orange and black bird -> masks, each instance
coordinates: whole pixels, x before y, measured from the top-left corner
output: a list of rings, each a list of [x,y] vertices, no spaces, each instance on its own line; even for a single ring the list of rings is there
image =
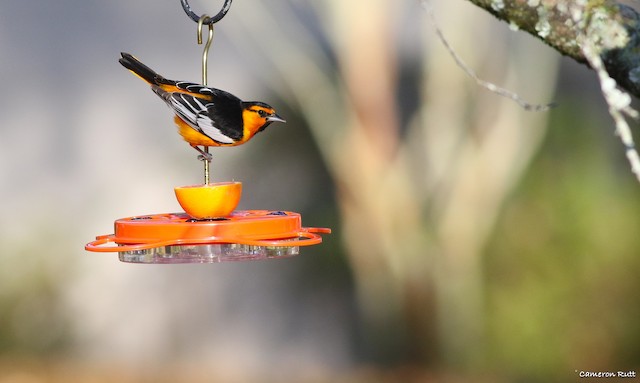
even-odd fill
[[[262,131],[273,122],[286,122],[283,118],[277,115],[274,109],[266,103],[255,101],[243,101],[237,97],[225,91],[190,82],[169,80],[158,74],[130,54],[121,52],[120,64],[151,85],[152,90],[168,104],[175,114],[174,120],[178,128],[179,134],[195,149],[202,154],[202,159],[210,161],[212,156],[202,150],[197,146],[236,146],[247,142],[257,133]]]

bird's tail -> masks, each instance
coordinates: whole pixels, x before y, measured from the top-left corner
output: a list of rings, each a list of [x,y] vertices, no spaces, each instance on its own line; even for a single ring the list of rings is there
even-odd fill
[[[132,55],[128,53],[122,52],[119,61],[123,66],[142,79],[152,85],[168,84],[172,82],[166,79],[144,64],[137,59]]]

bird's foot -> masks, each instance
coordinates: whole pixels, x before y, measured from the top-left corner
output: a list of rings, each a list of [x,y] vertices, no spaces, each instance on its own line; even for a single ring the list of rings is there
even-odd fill
[[[213,156],[209,153],[205,153],[198,155],[197,159],[201,161],[206,161],[210,163],[212,162],[212,160]]]
[[[191,146],[201,154],[196,158],[201,161],[206,161],[210,163],[212,162],[212,155],[208,152],[208,147],[204,147],[204,150],[195,145]]]

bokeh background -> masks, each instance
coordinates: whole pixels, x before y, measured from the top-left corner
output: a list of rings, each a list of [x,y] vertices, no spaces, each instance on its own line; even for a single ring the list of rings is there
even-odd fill
[[[311,0],[235,1],[228,15],[218,24],[209,60],[209,83],[244,98],[272,103],[289,122],[270,128],[243,147],[214,149],[213,180],[242,180],[245,192],[239,208],[301,211],[305,225],[334,228],[322,245],[303,249],[301,256],[285,260],[205,265],[136,265],[120,263],[115,255],[87,253],[82,246],[97,235],[111,233],[114,219],[135,215],[179,211],[172,187],[201,182],[202,169],[195,152],[176,135],[169,110],[146,86],[116,63],[121,51],[129,52],[171,79],[199,81],[201,46],[196,45],[196,25],[183,12],[178,1],[20,1],[0,2],[0,338],[0,382],[399,382],[528,382],[579,381],[579,372],[640,370],[640,278],[640,187],[630,171],[592,72],[464,1],[432,0],[438,22],[455,50],[481,77],[515,91],[531,102],[557,101],[560,106],[547,113],[532,113],[476,85],[456,64],[436,38],[431,20],[419,2]],[[223,1],[191,1],[195,12],[214,14]]]

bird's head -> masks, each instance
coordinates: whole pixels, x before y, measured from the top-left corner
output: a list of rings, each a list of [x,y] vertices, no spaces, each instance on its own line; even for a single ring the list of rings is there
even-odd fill
[[[263,102],[243,102],[243,111],[242,115],[245,132],[250,134],[244,136],[250,137],[263,130],[273,122],[287,122],[283,118],[276,114],[275,109]]]

